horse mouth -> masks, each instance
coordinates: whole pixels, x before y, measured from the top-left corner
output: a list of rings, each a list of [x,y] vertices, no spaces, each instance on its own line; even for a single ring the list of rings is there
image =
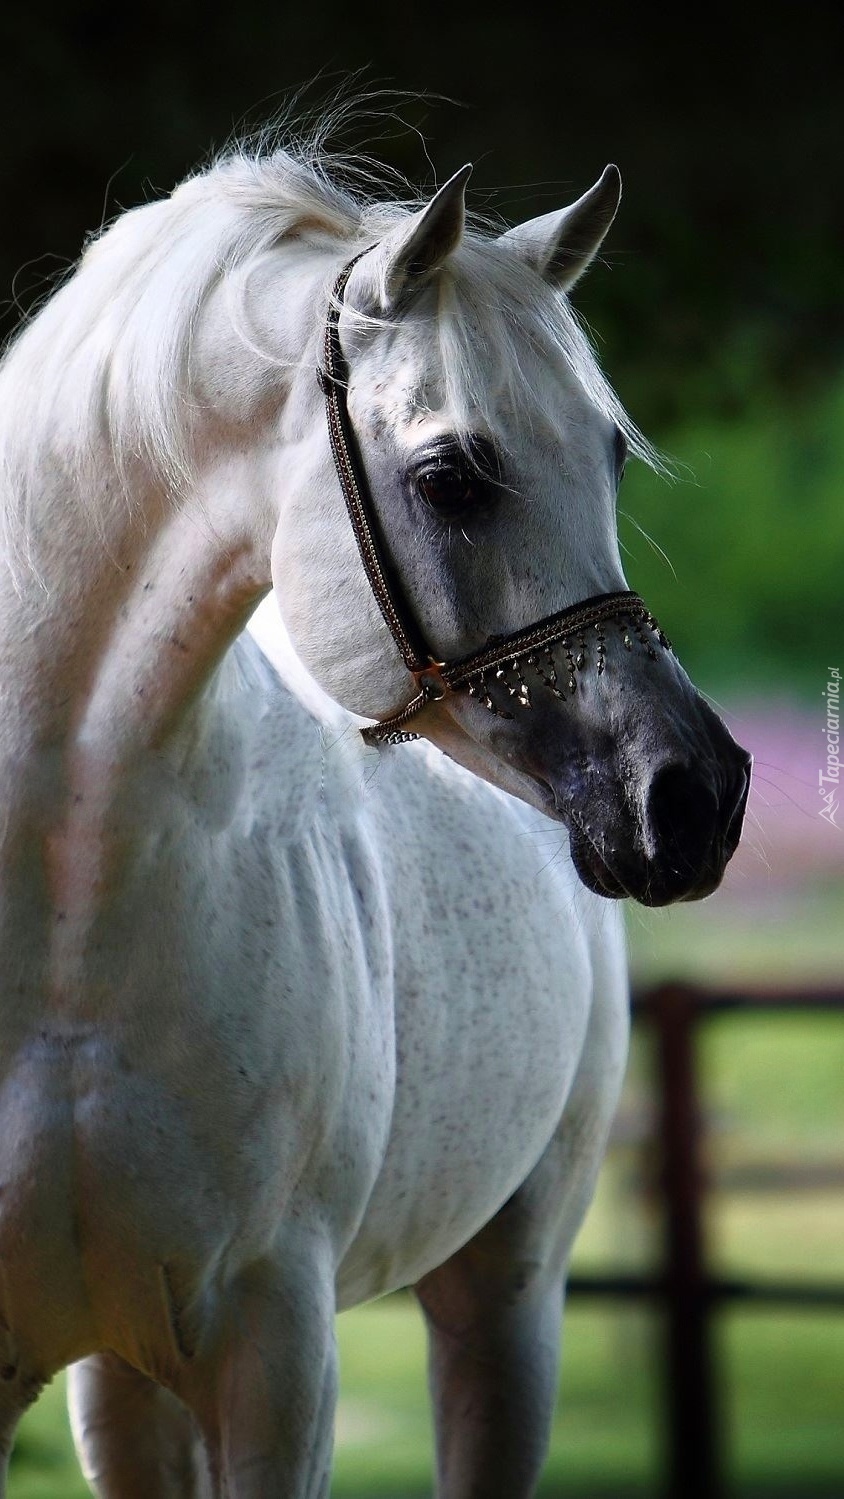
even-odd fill
[[[610,868],[588,836],[580,828],[571,828],[570,833],[570,845],[572,860],[577,874],[582,883],[595,894],[610,899],[620,899],[628,897],[631,893]]]
[[[633,894],[612,870],[588,835],[574,818],[572,808],[563,805],[551,782],[544,777],[536,775],[530,777],[541,790],[544,804],[542,810],[553,819],[564,824],[568,829],[571,856],[575,871],[582,884],[593,893],[608,899],[629,899]]]
[[[711,894],[720,885],[729,852],[722,857],[712,853],[699,865],[690,865],[684,860],[679,867],[665,860],[647,862],[640,860],[638,869],[635,862],[626,869],[627,883],[611,867],[590,838],[579,826],[570,829],[570,850],[575,871],[580,880],[591,892],[608,899],[630,898],[649,908],[657,908],[676,903],[701,899]]]

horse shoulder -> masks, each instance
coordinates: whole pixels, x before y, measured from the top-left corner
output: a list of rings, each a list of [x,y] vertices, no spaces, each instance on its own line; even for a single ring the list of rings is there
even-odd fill
[[[421,747],[384,761],[376,781],[374,818],[380,832],[394,947],[396,1078],[391,1126],[385,1156],[356,1240],[340,1273],[341,1298],[347,1303],[417,1279],[478,1231],[530,1174],[556,1133],[580,1066],[593,1008],[592,968],[581,908],[595,899],[578,888],[563,833],[535,814]]]

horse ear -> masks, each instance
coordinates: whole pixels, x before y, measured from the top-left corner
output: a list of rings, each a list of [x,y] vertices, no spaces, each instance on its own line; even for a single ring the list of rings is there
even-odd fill
[[[376,294],[379,307],[385,312],[392,312],[402,297],[412,286],[419,287],[432,277],[461,241],[465,220],[465,188],[472,170],[471,165],[465,165],[437,191],[426,207],[386,237],[371,259],[371,272],[376,278]]]
[[[501,239],[547,280],[566,291],[571,287],[594,258],[616,214],[621,196],[621,178],[617,166],[610,164],[605,169],[597,183],[578,200],[567,208],[535,218],[506,232]]]

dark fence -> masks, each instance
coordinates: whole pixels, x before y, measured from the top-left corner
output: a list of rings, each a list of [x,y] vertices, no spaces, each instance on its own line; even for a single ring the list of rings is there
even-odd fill
[[[655,1031],[659,1109],[656,1142],[660,1160],[657,1185],[663,1211],[664,1238],[661,1270],[653,1276],[572,1276],[569,1295],[636,1297],[652,1301],[662,1312],[665,1342],[661,1367],[668,1446],[666,1464],[668,1499],[720,1499],[726,1489],[718,1419],[712,1336],[712,1314],[724,1302],[747,1302],[784,1306],[844,1308],[844,1284],[821,1285],[722,1278],[708,1273],[704,1250],[703,1213],[707,1188],[701,1146],[705,1125],[696,1064],[696,1031],[705,1017],[737,1010],[762,1014],[772,1011],[844,1011],[844,990],[710,990],[672,982],[634,996],[633,1014]]]

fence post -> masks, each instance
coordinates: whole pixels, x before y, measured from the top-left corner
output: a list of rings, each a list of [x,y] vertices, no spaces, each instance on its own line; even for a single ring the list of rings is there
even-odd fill
[[[695,1061],[695,1029],[697,1017],[694,991],[680,984],[665,984],[651,993],[651,1005],[657,1040],[662,1203],[664,1214],[664,1366],[667,1451],[668,1499],[722,1499],[723,1485],[711,1336],[710,1301],[705,1260],[702,1209],[704,1190],[699,1092]]]

